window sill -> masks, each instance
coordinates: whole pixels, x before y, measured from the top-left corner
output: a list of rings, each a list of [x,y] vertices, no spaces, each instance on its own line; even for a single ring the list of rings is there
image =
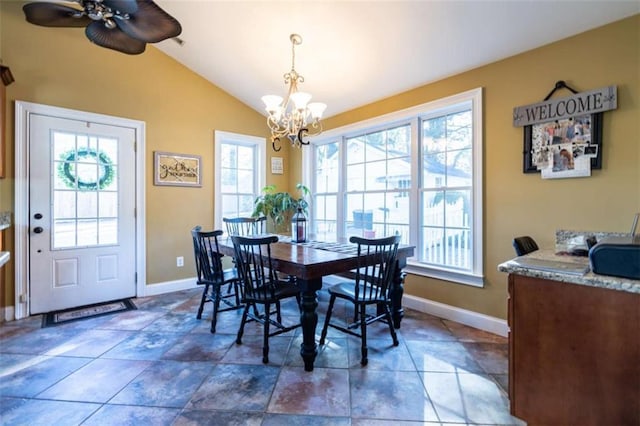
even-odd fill
[[[451,282],[480,288],[484,287],[484,276],[481,276],[457,272],[429,267],[416,262],[408,261],[407,265],[403,270],[404,272],[426,277],[438,279]]]

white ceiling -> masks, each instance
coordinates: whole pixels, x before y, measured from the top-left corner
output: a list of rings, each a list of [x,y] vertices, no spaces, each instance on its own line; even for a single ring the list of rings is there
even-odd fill
[[[486,64],[505,58],[640,12],[640,2],[636,0],[616,1],[465,0],[461,1],[321,1],[315,0],[279,1],[155,0],[161,7],[181,22],[183,30],[180,38],[186,42],[181,46],[171,40],[158,43],[157,47],[198,74],[258,111],[263,112],[262,94],[284,95],[286,90],[282,76],[291,66],[290,33],[299,33],[304,42],[296,48],[296,70],[306,78],[300,89],[312,93],[313,100],[327,103],[326,117]],[[588,58],[572,58],[567,54],[567,61],[575,61],[576,66],[588,66]],[[560,73],[556,79],[570,79],[571,75]]]

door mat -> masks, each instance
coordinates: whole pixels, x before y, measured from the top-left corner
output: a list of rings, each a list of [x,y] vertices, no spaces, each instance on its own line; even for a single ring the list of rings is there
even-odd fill
[[[105,315],[137,309],[134,303],[129,299],[123,299],[121,300],[108,302],[51,312],[43,315],[42,327],[56,326],[62,324]]]

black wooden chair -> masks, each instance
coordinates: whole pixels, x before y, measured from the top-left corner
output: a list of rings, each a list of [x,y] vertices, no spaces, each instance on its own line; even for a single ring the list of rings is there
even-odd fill
[[[263,234],[265,233],[266,216],[261,216],[256,218],[250,217],[245,217],[223,218],[223,222],[225,223],[228,235],[236,235],[245,236]]]
[[[513,239],[513,246],[516,252],[517,256],[522,256],[535,251],[539,249],[539,248],[533,238],[529,236],[520,236],[522,237],[517,237]]]
[[[210,332],[215,333],[218,312],[222,312],[241,308],[239,286],[239,279],[235,268],[223,269],[222,260],[223,255],[220,253],[217,238],[223,234],[222,230],[203,232],[200,226],[196,226],[191,231],[193,240],[195,261],[197,276],[197,284],[204,286],[197,314],[197,319],[201,319],[205,302],[212,302],[213,308]],[[221,301],[227,307],[220,308]],[[225,287],[227,287],[225,295]]]
[[[368,362],[367,335],[367,325],[380,320],[388,325],[394,346],[398,346],[399,342],[391,319],[391,288],[396,270],[398,245],[400,240],[400,236],[394,236],[375,239],[368,239],[352,236],[350,242],[358,244],[358,267],[355,271],[355,280],[337,284],[329,288],[330,300],[319,344],[324,344],[329,326],[341,331],[361,338],[361,365],[365,366]],[[336,323],[331,322],[333,308],[337,297],[351,302],[355,309],[354,321],[350,324]],[[376,315],[367,314],[367,307],[371,305],[376,305]]]
[[[292,282],[279,280],[272,265],[271,252],[271,244],[278,241],[278,236],[256,236],[252,237],[232,236],[234,246],[236,263],[242,284],[242,297],[241,301],[244,305],[242,320],[237,336],[236,343],[241,345],[245,324],[250,321],[257,321],[263,324],[263,363],[268,363],[269,345],[269,338],[289,331],[301,326],[300,322],[290,326],[285,326],[282,322],[280,311],[280,302],[285,299],[295,297],[300,307],[300,289]],[[260,305],[264,307],[262,313],[258,313]],[[276,330],[270,332],[270,326],[274,326]],[[276,314],[276,319],[272,319],[272,314]],[[275,311],[271,312],[274,305]]]

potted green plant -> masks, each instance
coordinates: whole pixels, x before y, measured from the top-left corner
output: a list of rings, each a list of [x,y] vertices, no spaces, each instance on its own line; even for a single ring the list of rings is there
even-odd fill
[[[301,183],[297,183],[296,189],[299,193],[299,197],[295,197],[287,192],[277,192],[275,184],[266,186],[261,190],[262,194],[255,199],[254,204],[253,217],[266,216],[271,222],[274,232],[289,230],[289,219],[300,207],[306,215],[309,206],[306,198],[310,193],[309,188]]]

